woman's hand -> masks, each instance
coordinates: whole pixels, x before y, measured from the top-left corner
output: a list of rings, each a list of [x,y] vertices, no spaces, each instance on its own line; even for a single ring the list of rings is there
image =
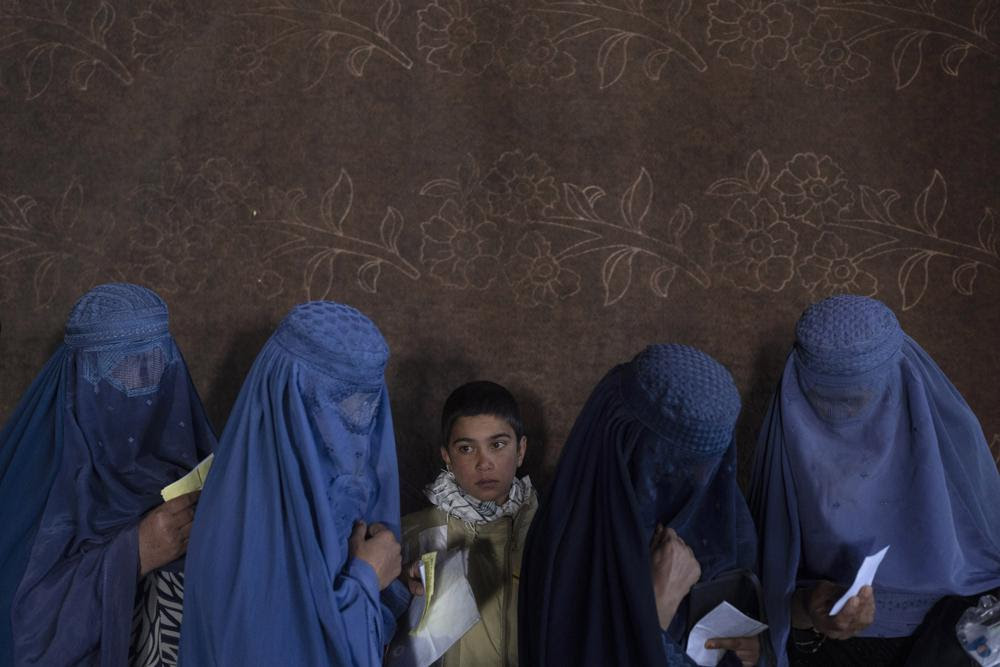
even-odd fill
[[[421,596],[425,594],[424,586],[420,577],[419,568],[421,560],[418,559],[403,567],[399,579],[405,584],[412,595],[417,596]]]
[[[873,589],[869,586],[863,587],[856,596],[850,598],[838,614],[834,616],[828,615],[831,608],[844,592],[843,588],[829,581],[822,581],[805,594],[804,610],[814,630],[832,639],[849,639],[872,623],[874,619],[875,605]]]
[[[372,567],[376,574],[379,584],[379,591],[384,589],[401,573],[401,548],[393,533],[383,524],[379,523],[374,524],[368,529],[362,520],[355,523],[348,543],[350,556],[364,561]]]
[[[706,643],[704,648],[711,649],[722,649],[730,651],[734,653],[744,667],[751,667],[759,662],[760,654],[760,643],[759,636],[751,637],[721,638],[709,639]]]
[[[667,629],[680,603],[700,577],[701,573],[700,567],[692,551],[676,533],[673,529],[657,525],[651,544],[651,562],[653,586],[659,622],[662,629]]]
[[[195,508],[200,492],[192,492],[167,501],[147,513],[140,522],[138,530],[140,577],[185,555],[193,522]]]

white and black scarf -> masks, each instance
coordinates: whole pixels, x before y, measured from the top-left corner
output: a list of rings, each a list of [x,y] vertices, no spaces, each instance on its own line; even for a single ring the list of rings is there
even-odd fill
[[[524,501],[529,497],[532,490],[531,482],[528,476],[514,479],[507,500],[502,504],[492,501],[481,501],[463,491],[458,484],[452,472],[444,469],[435,480],[424,489],[425,495],[433,505],[444,511],[447,515],[456,517],[468,524],[476,526],[488,523],[502,517],[516,515]]]

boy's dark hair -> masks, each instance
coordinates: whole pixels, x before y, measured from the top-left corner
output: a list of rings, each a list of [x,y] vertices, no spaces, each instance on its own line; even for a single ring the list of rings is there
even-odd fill
[[[488,381],[474,381],[462,385],[453,391],[446,400],[443,408],[441,421],[442,447],[448,446],[452,429],[456,420],[461,417],[484,415],[494,416],[504,421],[513,429],[515,437],[518,442],[524,434],[524,428],[518,404],[512,394],[504,387],[496,383]]]

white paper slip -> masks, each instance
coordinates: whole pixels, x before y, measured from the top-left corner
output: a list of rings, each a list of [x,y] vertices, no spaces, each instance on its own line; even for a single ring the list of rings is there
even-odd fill
[[[722,602],[695,624],[689,634],[686,650],[687,655],[700,666],[715,667],[725,654],[725,649],[705,649],[705,643],[710,639],[748,637],[755,636],[767,629],[766,625],[744,614],[727,602]]]
[[[467,561],[467,551],[457,549],[446,552],[438,552],[434,559],[421,558],[425,596],[414,596],[407,613],[399,619],[397,632],[390,645],[384,664],[388,667],[427,667],[436,661],[476,623],[480,620],[477,604],[466,575]]]
[[[867,556],[861,565],[851,586],[838,601],[834,604],[829,613],[830,616],[836,616],[843,608],[849,599],[859,593],[862,587],[872,584],[877,570],[885,555],[889,548],[888,545],[875,554]]]

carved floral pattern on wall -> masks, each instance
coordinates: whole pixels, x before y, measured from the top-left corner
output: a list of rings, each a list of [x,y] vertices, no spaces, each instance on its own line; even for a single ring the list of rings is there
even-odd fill
[[[1000,394],[991,378],[1000,370],[989,334],[1000,324],[1000,225],[995,174],[1000,166],[1000,0],[429,0],[0,0],[0,333],[1,413],[8,413],[31,378],[72,301],[89,286],[107,280],[139,281],[161,292],[205,344],[190,356],[216,421],[221,421],[263,335],[292,304],[308,299],[339,299],[361,306],[394,335],[401,449],[426,438],[447,384],[485,373],[532,395],[545,430],[545,466],[549,466],[596,374],[654,339],[676,335],[705,346],[732,367],[748,408],[739,433],[752,437],[776,378],[796,314],[812,300],[843,291],[882,298],[934,354],[976,409],[1000,464]],[[417,498],[421,480],[404,479],[404,489]]]

